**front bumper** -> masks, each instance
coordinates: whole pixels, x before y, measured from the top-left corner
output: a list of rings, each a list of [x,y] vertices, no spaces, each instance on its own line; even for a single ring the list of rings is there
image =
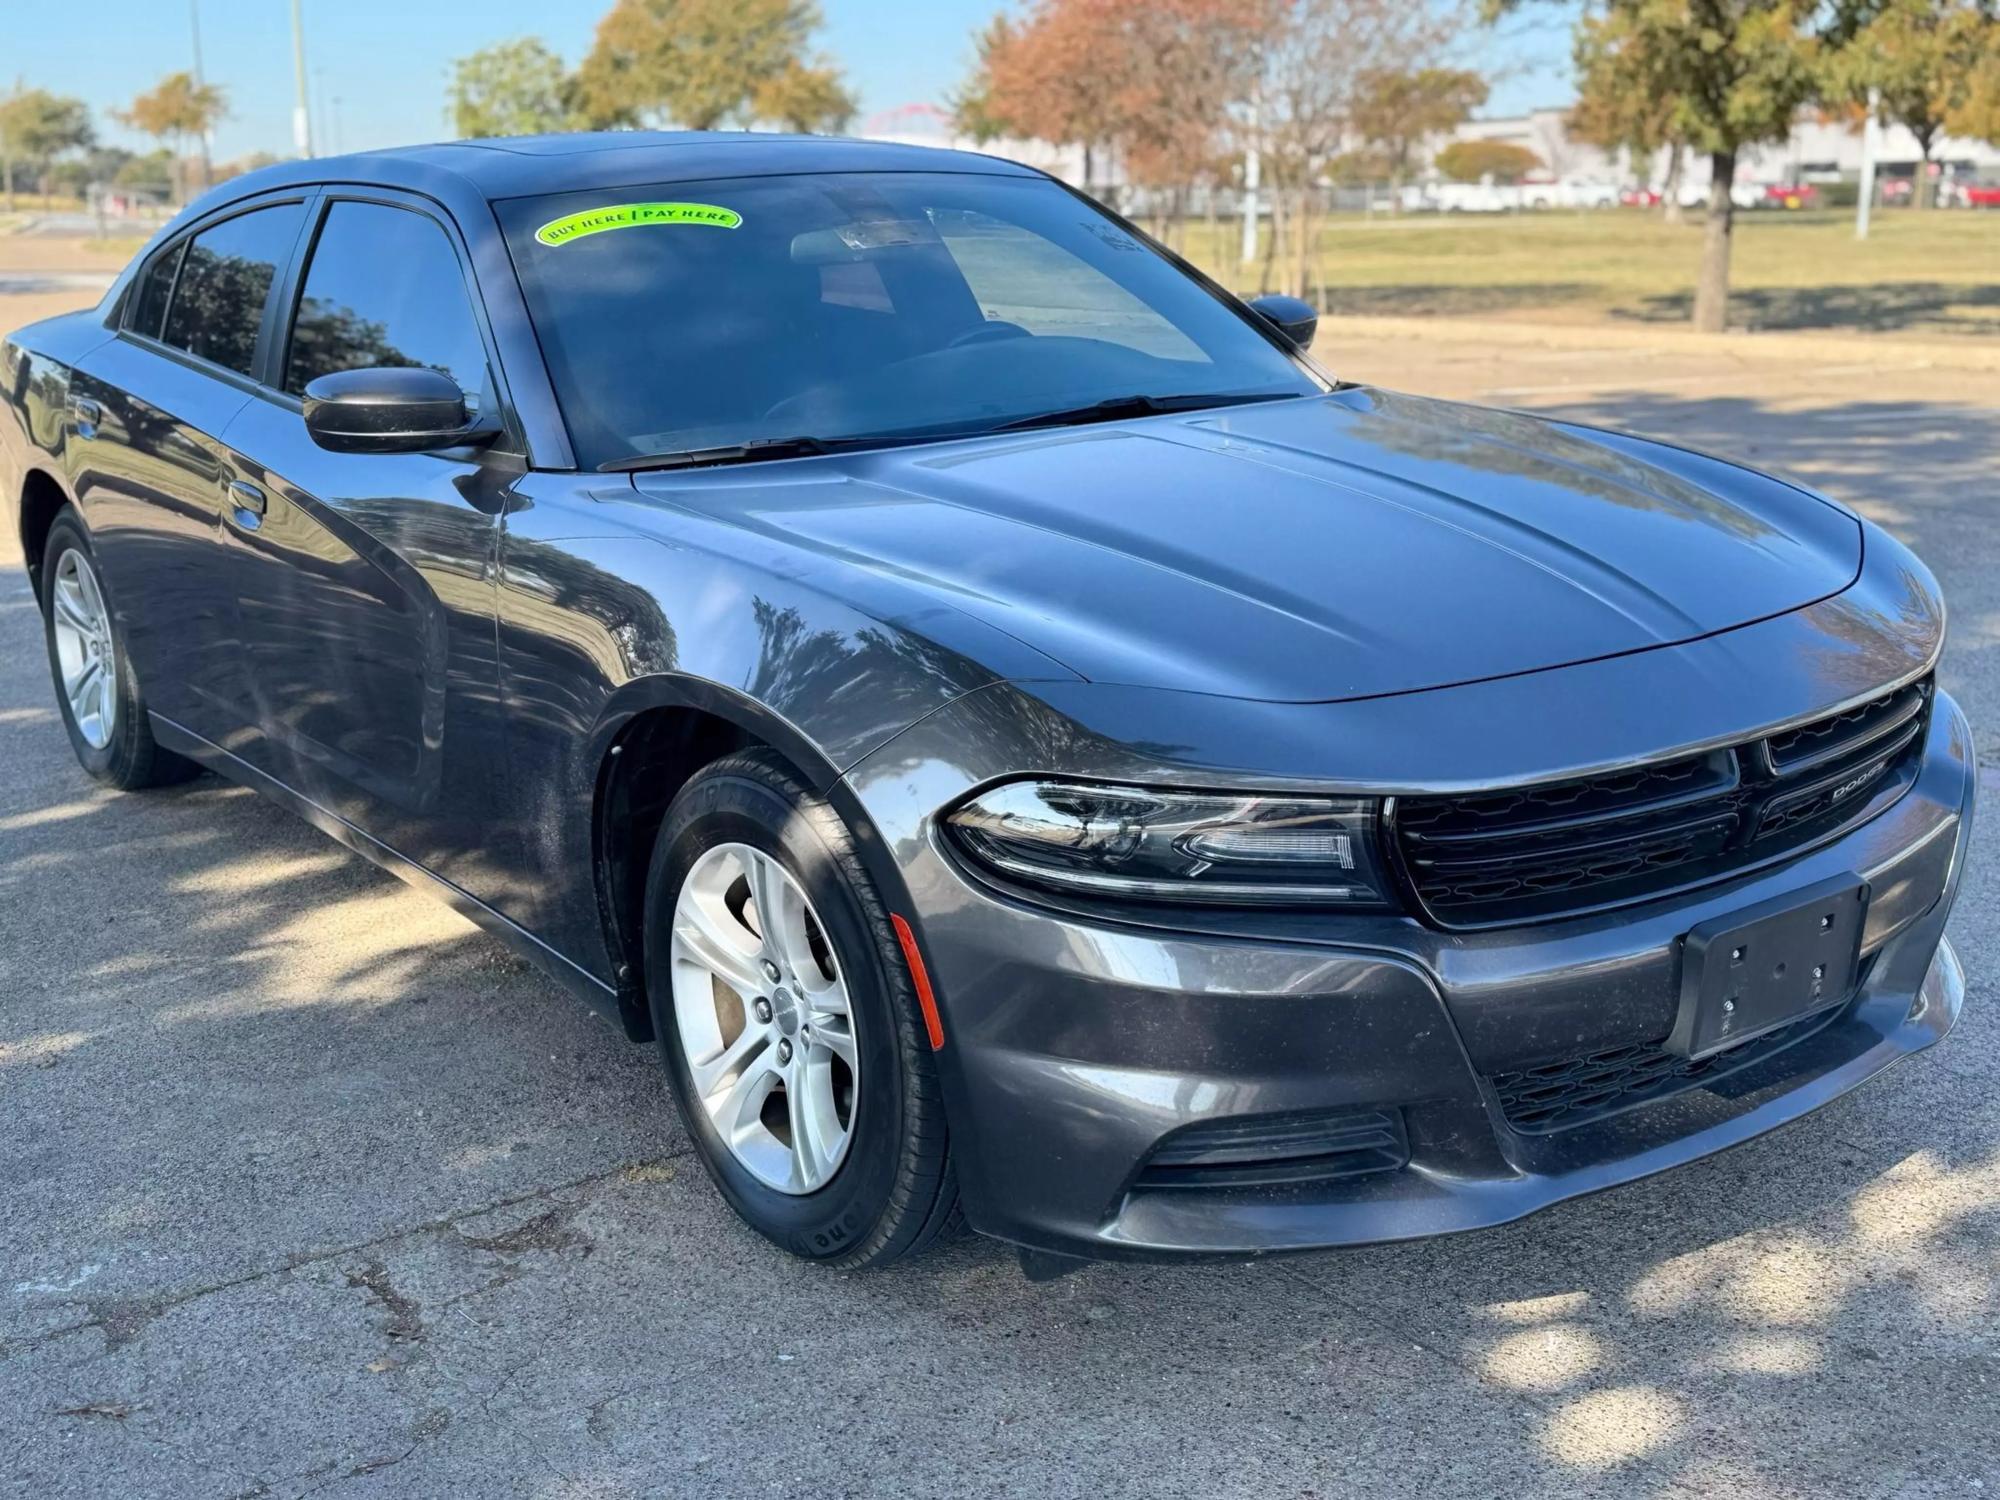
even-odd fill
[[[1975,782],[1969,730],[1957,705],[1940,693],[1914,785],[1882,815],[1776,869],[1599,916],[1475,934],[1437,932],[1409,918],[1341,919],[1337,943],[1292,923],[1195,933],[1051,912],[986,887],[907,820],[897,859],[919,909],[948,1039],[942,1054],[965,1208],[975,1228],[1030,1247],[1093,1258],[1249,1254],[1382,1242],[1490,1226],[1721,1150],[1800,1117],[1946,1034],[1960,1013],[1964,979],[1943,934],[1969,841]],[[1680,938],[1695,925],[1849,872],[1872,885],[1860,988],[1829,1020],[1723,1078],[1569,1128],[1539,1133],[1513,1126],[1493,1079],[1562,1056],[1660,1041],[1670,1028],[1678,994]],[[1154,1186],[1146,1169],[1167,1137],[1208,1121],[1373,1109],[1394,1113],[1407,1136],[1407,1165],[1336,1180],[1280,1186]],[[931,802],[904,746],[899,797]],[[878,802],[870,811],[894,824],[898,809]]]

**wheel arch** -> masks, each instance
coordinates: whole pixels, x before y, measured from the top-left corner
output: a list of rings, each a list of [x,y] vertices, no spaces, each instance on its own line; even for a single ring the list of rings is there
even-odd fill
[[[642,937],[646,879],[658,833],[674,797],[699,770],[731,752],[760,747],[777,753],[816,794],[828,796],[843,773],[809,736],[767,706],[741,692],[702,678],[664,673],[627,683],[608,703],[596,729],[587,763],[595,766],[591,839],[594,884],[625,1030],[636,1041],[650,1040],[654,1033],[646,998]]]
[[[65,507],[74,505],[73,498],[59,477],[41,465],[31,465],[24,471],[17,503],[17,519],[20,545],[26,568],[37,597],[43,592],[41,570],[48,534],[56,517]]]

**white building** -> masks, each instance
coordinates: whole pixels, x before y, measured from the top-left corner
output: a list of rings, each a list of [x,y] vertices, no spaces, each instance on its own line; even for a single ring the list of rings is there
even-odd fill
[[[1520,116],[1473,120],[1434,144],[1440,147],[1452,139],[1498,141],[1525,147],[1542,160],[1550,175],[1560,179],[1608,179],[1659,188],[1668,172],[1667,152],[1658,152],[1652,161],[1634,161],[1623,149],[1610,152],[1568,136],[1566,106],[1541,108]],[[1748,184],[1856,179],[1860,171],[1862,142],[1860,127],[1826,122],[1802,114],[1787,140],[1749,148],[1738,158],[1737,183]],[[1877,170],[1887,176],[1912,177],[1922,156],[1915,139],[1903,126],[1887,126],[1881,131]],[[2000,169],[2000,148],[1978,141],[1945,138],[1937,143],[1932,160],[1963,171],[1984,172]],[[1711,174],[1707,155],[1689,151],[1684,168],[1684,186],[1705,188]]]

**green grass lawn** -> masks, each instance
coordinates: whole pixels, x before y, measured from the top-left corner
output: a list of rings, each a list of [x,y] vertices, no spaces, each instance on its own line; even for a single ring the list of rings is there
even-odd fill
[[[1319,261],[1328,311],[1351,314],[1460,316],[1528,321],[1678,323],[1689,317],[1702,228],[1698,211],[1678,227],[1637,209],[1587,213],[1334,219],[1319,236]],[[2000,336],[2000,212],[1955,210],[1878,212],[1868,241],[1854,239],[1852,212],[1751,211],[1737,215],[1732,276],[1731,325],[1759,329],[1869,331]],[[1213,238],[1197,223],[1188,235],[1188,255],[1235,290],[1258,290],[1259,268],[1239,264],[1235,227],[1223,224]]]

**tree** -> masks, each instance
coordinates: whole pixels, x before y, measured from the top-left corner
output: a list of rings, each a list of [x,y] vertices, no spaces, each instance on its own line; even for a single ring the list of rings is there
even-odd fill
[[[1852,0],[1840,9],[1833,28],[1838,42],[1827,56],[1826,91],[1829,99],[1867,108],[1872,98],[1884,119],[1904,125],[1917,142],[1923,159],[1912,202],[1919,208],[1928,206],[1931,191],[1930,165],[1937,142],[1951,126],[1954,115],[1974,100],[1982,63],[1989,72],[2000,66],[2000,29],[1986,0]]]
[[[1543,166],[1542,160],[1533,150],[1510,143],[1486,140],[1465,140],[1452,142],[1436,155],[1435,164],[1439,171],[1454,181],[1477,182],[1489,176],[1497,182],[1510,183]]]
[[[1188,188],[1198,181],[1213,181],[1224,174],[1225,141],[1232,109],[1253,89],[1261,45],[1280,23],[1282,7],[1273,0],[1155,0],[1151,3],[1125,7],[1124,43],[1129,59],[1121,71],[1120,140],[1128,176],[1137,183],[1172,191],[1177,220]]]
[[[1319,185],[1329,165],[1346,151],[1371,80],[1384,72],[1411,73],[1436,65],[1461,30],[1461,12],[1453,0],[1284,0],[1277,23],[1260,40],[1249,139],[1258,150],[1265,176],[1275,191],[1271,258],[1275,258],[1280,237],[1290,237],[1289,267],[1282,289],[1307,297],[1317,263],[1318,223],[1322,213]]]
[[[1412,71],[1376,68],[1362,78],[1353,123],[1356,133],[1379,150],[1386,162],[1392,187],[1401,189],[1414,149],[1428,137],[1449,132],[1465,121],[1488,98],[1488,84],[1479,74],[1470,71],[1426,66]],[[1400,204],[1400,191],[1392,200]]]
[[[197,84],[190,73],[183,71],[168,75],[152,90],[135,98],[127,110],[116,113],[124,123],[163,142],[178,162],[182,152],[179,145],[189,137],[204,137],[226,113],[226,94],[217,84]]]
[[[1651,161],[1663,147],[1669,152],[1667,176],[1662,190],[1663,216],[1669,223],[1681,221],[1681,181],[1686,143],[1676,132],[1676,99],[1650,91],[1651,80],[1644,76],[1645,60],[1629,49],[1603,44],[1615,37],[1587,21],[1579,29],[1574,49],[1578,98],[1567,119],[1567,128],[1576,138],[1609,150],[1623,149],[1635,160]]]
[[[150,193],[169,194],[173,187],[174,158],[165,149],[144,155],[132,155],[116,167],[111,178],[113,186]]]
[[[1965,98],[1954,107],[1946,122],[1950,134],[2000,145],[2000,49],[1989,51],[1968,82]]]
[[[968,78],[949,98],[953,119],[959,130],[978,142],[985,143],[1006,135],[1009,127],[994,99],[992,73],[995,59],[1016,44],[1016,26],[1006,15],[997,15],[975,38],[975,64]]]
[[[746,122],[755,116],[758,92],[801,65],[821,17],[813,0],[618,0],[598,25],[593,47],[578,73],[577,86],[582,113],[590,124],[602,126],[671,122],[686,128],[710,131],[731,120]]]
[[[759,84],[753,94],[751,107],[757,119],[779,124],[796,133],[840,134],[848,127],[858,106],[855,98],[846,88],[837,69],[827,64],[810,65],[795,60],[778,73]]]
[[[45,176],[57,158],[69,152],[88,148],[96,139],[88,107],[80,100],[54,95],[42,89],[18,89],[0,101],[0,179],[4,179],[5,207],[13,210],[16,168],[25,167],[38,179]]]
[[[1706,225],[1694,299],[1694,324],[1698,330],[1716,332],[1725,329],[1734,210],[1731,194],[1739,153],[1747,146],[1787,136],[1798,110],[1814,95],[1821,74],[1820,37],[1814,28],[1823,10],[1822,0],[1588,0],[1575,41],[1580,74],[1588,78],[1592,65],[1637,96],[1671,103],[1667,126],[1672,136],[1709,156],[1711,175]],[[1514,8],[1520,0],[1483,0],[1489,18]]]
[[[981,75],[969,89],[980,100],[985,130],[1082,148],[1085,192],[1096,191],[1095,170],[1100,153],[1124,134],[1122,89],[1135,60],[1122,29],[1128,13],[1142,8],[1139,3],[1120,4],[1118,0],[1038,0],[1018,25],[997,21],[982,38]]]
[[[1086,190],[1094,188],[1095,166],[1106,149],[1121,154],[1133,179],[1178,190],[1212,170],[1231,106],[1247,92],[1256,61],[1255,43],[1276,20],[1281,0],[1039,0],[1019,22],[998,18],[979,37],[976,72],[954,102],[961,125],[980,139],[1008,133],[1083,148]]]
[[[522,37],[488,47],[456,60],[448,93],[453,130],[462,138],[541,134],[561,130],[572,124],[573,85],[560,57],[538,39]]]
[[[91,184],[110,184],[128,162],[133,159],[134,153],[119,147],[93,146],[80,153],[67,156],[56,161],[45,176],[58,190],[75,197],[84,197]]]

